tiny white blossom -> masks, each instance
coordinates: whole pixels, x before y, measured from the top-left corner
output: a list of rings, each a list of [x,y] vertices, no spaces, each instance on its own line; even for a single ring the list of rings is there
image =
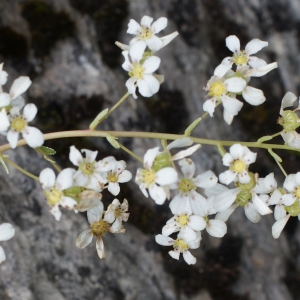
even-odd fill
[[[15,234],[15,230],[13,226],[11,224],[7,223],[2,223],[0,226],[0,241],[6,241],[12,238]],[[0,263],[2,263],[6,258],[5,252],[4,251],[2,247],[0,245]]]
[[[23,114],[21,115],[20,111],[20,107],[16,106],[11,109],[9,117],[10,123],[10,127],[7,134],[7,139],[10,145],[14,149],[17,145],[18,138],[20,132],[22,135],[25,140],[30,147],[35,148],[40,147],[44,142],[44,137],[41,131],[34,127],[28,126],[28,123],[32,121],[36,115],[37,111],[37,107],[34,104],[30,103],[23,108]],[[1,121],[1,123],[5,121]]]
[[[196,258],[190,253],[189,249],[195,249],[199,247],[200,245],[201,238],[201,234],[202,233],[198,232],[196,234],[197,238],[193,240],[189,240],[184,237],[180,234],[178,234],[178,236],[176,240],[173,239],[167,236],[162,235],[160,234],[155,236],[155,239],[158,244],[165,246],[173,246],[174,250],[170,251],[169,250],[169,255],[173,258],[178,260],[181,252],[183,255],[183,257],[187,264],[195,264],[196,262]]]
[[[235,144],[230,147],[229,152],[230,153],[226,153],[222,159],[225,166],[229,166],[229,170],[226,171],[220,174],[219,177],[220,182],[228,185],[229,184],[234,181],[238,181],[243,184],[248,183],[250,179],[248,172],[248,167],[251,163],[255,162],[257,154],[252,152],[246,147],[239,144]]]
[[[77,203],[74,199],[64,195],[64,191],[73,186],[73,175],[75,170],[71,168],[64,169],[58,174],[57,179],[53,170],[49,168],[45,168],[47,169],[42,170],[39,176],[40,183],[42,184],[43,192],[47,200],[47,202],[50,207],[50,211],[54,216],[57,221],[59,221],[61,216],[61,211],[60,213],[59,206],[64,207],[68,209],[73,209]]]
[[[157,70],[160,64],[161,59],[155,56],[151,56],[143,60],[143,56],[146,46],[146,44],[140,41],[134,44],[130,47],[129,51],[123,51],[122,53],[125,59],[125,61],[122,66],[128,73],[130,77],[127,81],[126,84],[129,93],[133,95],[134,98],[137,98],[136,91],[136,83],[138,87],[140,94],[145,97],[150,97],[159,91],[160,85],[159,81],[153,76],[153,72]]]
[[[288,192],[282,196],[282,200],[284,201],[286,206],[288,206],[292,205],[295,201],[299,201],[300,199],[300,172],[297,173],[288,175],[285,180],[283,186]]]
[[[166,167],[161,169],[156,172],[156,171],[152,169],[154,161],[156,157],[159,152],[159,147],[152,148],[154,149],[149,149],[144,156],[144,165],[145,169],[138,168],[135,180],[139,185],[139,187],[143,193],[145,197],[149,197],[148,196],[147,188],[149,191],[150,197],[158,204],[163,204],[167,196],[165,191],[164,186],[169,185],[176,182],[178,176],[176,171],[171,167]]]

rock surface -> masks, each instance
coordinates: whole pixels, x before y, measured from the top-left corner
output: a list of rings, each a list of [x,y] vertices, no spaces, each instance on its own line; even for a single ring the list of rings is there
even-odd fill
[[[262,106],[252,107],[246,104],[231,126],[225,125],[220,109],[213,119],[207,119],[195,130],[194,135],[205,138],[235,140],[255,140],[261,136],[279,131],[276,122],[282,97],[288,91],[299,93],[300,58],[299,54],[300,4],[295,0],[244,0],[236,1],[214,0],[172,0],[168,1],[124,0],[1,0],[0,5],[0,61],[6,62],[4,68],[9,74],[8,87],[19,75],[29,75],[33,82],[27,94],[27,101],[37,104],[39,110],[37,124],[43,132],[86,128],[99,111],[114,104],[126,91],[124,84],[128,76],[121,66],[123,59],[120,50],[113,44],[117,40],[127,44],[131,37],[126,34],[128,21],[132,18],[139,21],[143,15],[169,17],[169,23],[164,35],[177,30],[181,34],[158,54],[162,61],[159,71],[166,76],[159,93],[151,98],[130,99],[100,126],[102,130],[122,130],[182,133],[186,127],[203,113],[202,105],[206,98],[203,88],[219,62],[231,53],[225,46],[225,38],[233,33],[239,37],[243,46],[254,37],[269,41],[269,47],[260,52],[258,56],[269,62],[277,61],[280,68],[253,82],[253,86],[263,89],[267,100]],[[187,266],[182,260],[174,261],[168,255],[168,250],[156,244],[154,238],[170,215],[168,205],[157,207],[151,199],[145,199],[133,182],[122,186],[122,196],[129,200],[131,215],[124,234],[104,236],[106,258],[99,261],[93,244],[83,250],[75,248],[75,239],[88,225],[85,215],[64,211],[60,223],[54,220],[44,199],[39,183],[10,168],[9,177],[1,169],[0,186],[0,222],[11,222],[16,227],[16,236],[3,244],[8,259],[0,265],[0,299],[26,300],[95,299],[171,299],[231,299],[280,300],[299,299],[299,253],[300,237],[296,222],[290,221],[286,230],[277,241],[271,237],[272,216],[264,217],[259,224],[249,223],[241,208],[228,221],[228,233],[221,241],[204,234],[200,249],[193,251],[198,260],[196,266]],[[47,142],[47,146],[55,148],[59,154],[57,160],[62,167],[72,166],[68,159],[69,147],[75,143],[79,149],[86,148],[99,151],[99,159],[112,154],[128,162],[128,167],[133,173],[139,165],[125,154],[115,150],[103,139],[89,139],[83,140],[75,139]],[[36,175],[49,164],[31,149],[23,147],[8,153],[11,160]],[[211,169],[217,173],[224,170],[216,148],[202,147],[193,157],[199,173]],[[148,148],[158,145],[157,141],[120,139],[122,143],[142,157]],[[264,176],[273,170],[283,180],[278,170],[266,153],[260,151],[255,171]],[[280,154],[286,161],[286,170],[290,173],[299,171],[299,159],[285,153]],[[106,193],[103,198],[108,202],[113,199]],[[6,142],[2,136],[1,144]]]

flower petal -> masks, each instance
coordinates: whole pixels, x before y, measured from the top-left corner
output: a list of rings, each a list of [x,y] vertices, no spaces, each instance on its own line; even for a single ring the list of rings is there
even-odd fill
[[[96,245],[96,247],[97,253],[100,259],[104,258],[105,256],[104,248],[104,244],[102,239],[99,235],[97,238]]]
[[[240,42],[238,38],[234,35],[233,35],[226,37],[226,45],[230,51],[235,52],[239,52],[240,50]]]
[[[17,97],[23,93],[28,89],[32,82],[31,81],[29,77],[25,76],[21,76],[15,80],[14,81],[11,87],[10,91],[9,95],[10,94],[11,99],[13,99]]]
[[[207,232],[212,236],[215,237],[220,238],[224,236],[227,232],[227,227],[226,225],[223,221],[219,220],[218,220],[210,219],[206,227]]]
[[[4,260],[5,262],[6,257],[5,253],[2,247],[0,245],[0,262],[1,264]]]
[[[155,241],[159,244],[163,246],[172,246],[174,244],[174,240],[171,238],[170,237],[159,234],[155,236]]]
[[[177,181],[178,175],[176,171],[171,167],[167,167],[160,170],[156,173],[156,183],[160,184],[161,185],[166,185],[174,183]]]
[[[290,215],[287,215],[287,216],[275,222],[272,227],[272,235],[274,239],[280,238],[279,237],[282,231],[290,217]]]
[[[230,97],[226,95],[224,95],[221,97],[224,108],[230,114],[234,116],[236,116],[241,109],[243,105],[243,103],[235,98]]]
[[[145,74],[141,80],[140,78],[137,82],[140,94],[145,97],[150,97],[159,91],[160,86],[159,82],[153,75],[149,75]]]
[[[244,207],[246,217],[253,223],[257,223],[261,220],[261,216],[256,209],[253,203],[247,203]]]
[[[227,78],[224,82],[224,86],[225,85],[228,91],[228,92],[239,93],[243,91],[247,84],[247,82],[243,79],[239,77],[232,77],[228,79]]]
[[[251,69],[244,74],[244,77],[259,77],[263,76],[272,70],[278,67],[277,61],[273,63],[269,64],[265,66],[253,69]]]
[[[42,146],[44,142],[44,137],[42,132],[38,129],[34,127],[28,126],[26,126],[22,132],[23,137],[26,141],[29,146],[33,148],[36,148]]]
[[[232,58],[231,57],[227,57],[223,59],[220,65],[218,65],[214,71],[214,76],[221,78],[230,70],[233,64]]]
[[[249,55],[255,54],[263,48],[267,46],[268,46],[268,42],[262,41],[261,40],[256,38],[247,43],[246,47],[245,48],[245,52]]]
[[[166,199],[166,194],[163,188],[158,186],[159,185],[154,184],[150,186],[148,190],[149,190],[150,197],[159,205],[163,204]]]
[[[55,174],[53,170],[49,168],[47,168],[42,170],[39,176],[40,183],[42,184],[42,188],[44,189],[48,189],[54,187],[55,183],[55,178],[56,178]]]
[[[12,238],[15,234],[15,228],[9,223],[2,223],[0,226],[0,241],[6,241]]]
[[[162,30],[166,28],[168,21],[168,19],[164,17],[161,17],[158,19],[153,23],[151,27],[153,34],[159,33]]]
[[[76,242],[75,242],[77,247],[81,249],[85,248],[87,246],[92,242],[93,236],[93,235],[90,229],[84,231],[76,238]]]
[[[259,68],[267,65],[267,64],[264,60],[257,57],[251,56],[248,61],[248,64],[253,68]]]
[[[195,264],[196,262],[196,258],[189,252],[191,251],[184,251],[183,253],[183,257],[185,261],[188,265]]]
[[[265,215],[273,212],[272,211],[269,207],[268,207],[266,203],[264,203],[253,191],[252,193],[252,201],[256,209],[261,215]]]
[[[153,56],[152,56],[145,60],[145,62],[143,64],[144,71],[147,75],[148,74],[152,73],[157,70],[159,66],[161,61],[159,57]]]
[[[128,26],[127,33],[137,35],[140,33],[141,33],[142,29],[139,23],[138,24],[135,20],[131,19],[128,24]]]
[[[247,86],[243,91],[242,95],[245,100],[246,101],[250,104],[254,106],[256,106],[262,104],[266,99],[263,93],[260,89],[252,88],[254,87]]]
[[[143,41],[139,41],[135,43],[130,47],[129,53],[132,60],[132,62],[138,63],[141,60],[144,53],[146,47],[146,43]]]
[[[59,173],[56,180],[56,188],[61,191],[70,188],[73,184],[73,175],[75,172],[75,170],[71,168],[66,168]]]
[[[150,28],[151,26],[151,24],[153,20],[154,19],[148,16],[143,16],[141,20],[141,25],[147,28]]]
[[[23,110],[23,118],[28,122],[32,121],[35,117],[37,113],[37,108],[35,104],[30,103],[26,105],[25,106]]]
[[[186,158],[179,161],[178,162],[178,163],[185,178],[192,178],[195,172],[195,166],[194,162],[190,159]]]
[[[88,222],[91,224],[92,224],[99,221],[102,217],[104,207],[102,202],[99,202],[98,206],[94,207],[93,208],[88,210],[87,213]]]
[[[12,149],[16,148],[18,140],[19,134],[19,132],[11,130],[9,130],[7,134],[7,139]]]

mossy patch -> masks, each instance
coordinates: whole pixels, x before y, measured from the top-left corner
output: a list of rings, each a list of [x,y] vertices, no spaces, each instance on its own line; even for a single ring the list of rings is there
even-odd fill
[[[83,13],[87,14],[94,20],[96,29],[97,39],[97,43],[100,50],[102,54],[102,60],[111,68],[115,68],[120,65],[121,55],[121,50],[115,44],[115,42],[118,38],[121,30],[125,19],[128,14],[128,4],[126,0],[94,1],[96,0],[71,0],[71,5],[79,11]]]
[[[75,25],[66,12],[55,12],[51,6],[43,2],[36,0],[27,3],[23,5],[22,11],[22,15],[26,20],[28,22],[31,34],[32,41],[31,41],[34,52],[37,57],[42,57],[48,55],[57,42],[60,40],[73,36],[75,32]]]

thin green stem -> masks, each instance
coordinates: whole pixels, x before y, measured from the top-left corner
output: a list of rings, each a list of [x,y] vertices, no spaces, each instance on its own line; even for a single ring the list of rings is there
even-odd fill
[[[134,153],[130,150],[120,143],[118,141],[118,145],[119,144],[121,149],[122,149],[127,153],[131,155],[133,157],[139,161],[143,163],[143,159]]]
[[[175,140],[180,139],[186,137],[185,135],[160,133],[150,132],[143,132],[121,131],[107,131],[85,130],[76,130],[74,131],[66,131],[44,134],[44,140],[50,140],[63,138],[80,137],[105,137],[110,134],[116,137],[137,138],[164,139],[171,140]],[[229,147],[237,143],[251,148],[274,149],[280,149],[300,152],[300,149],[295,149],[287,145],[269,144],[254,142],[228,141],[223,141],[207,139],[200,138],[194,137],[190,137],[195,143],[209,145],[216,145],[227,146]],[[10,150],[11,148],[9,144],[4,145],[0,146],[0,151],[1,153],[7,150]],[[22,139],[17,142],[17,147],[23,146],[27,144],[25,140]]]
[[[62,170],[56,163],[56,162],[51,159],[47,154],[43,153],[43,151],[38,148],[35,148],[36,151],[42,155],[45,159],[47,161],[59,172],[63,171]]]
[[[6,157],[4,156],[2,156],[3,160],[19,171],[31,178],[35,179],[35,180],[39,181],[39,178],[36,176],[25,170],[17,165]]]
[[[286,177],[287,177],[287,173],[286,172],[279,161],[275,160],[277,164],[281,170],[282,172],[285,176]]]
[[[272,138],[273,138],[280,135],[282,132],[281,130],[280,132],[276,133],[270,136],[272,136]]]

